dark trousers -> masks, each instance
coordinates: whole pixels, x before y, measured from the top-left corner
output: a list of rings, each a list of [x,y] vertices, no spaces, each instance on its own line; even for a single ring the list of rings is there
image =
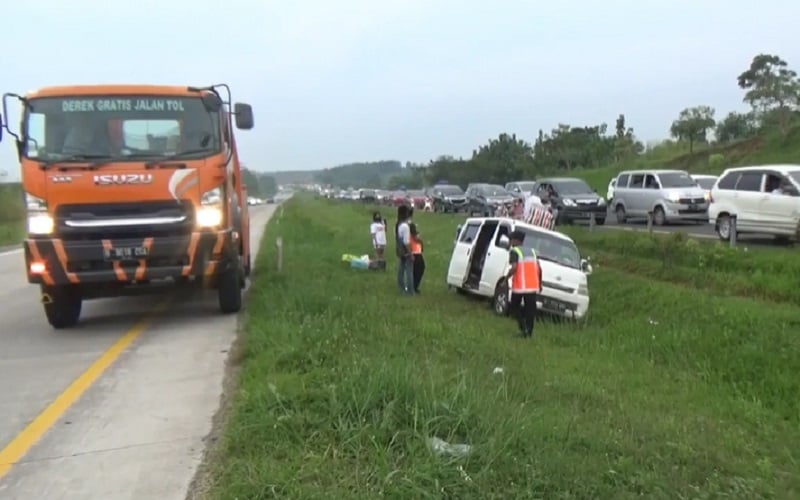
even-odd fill
[[[425,261],[422,253],[414,254],[413,275],[414,286],[414,290],[418,293],[421,281],[425,271]]]
[[[536,293],[512,293],[511,298],[510,305],[517,319],[520,331],[524,336],[531,336],[533,332],[536,314],[537,312]]]

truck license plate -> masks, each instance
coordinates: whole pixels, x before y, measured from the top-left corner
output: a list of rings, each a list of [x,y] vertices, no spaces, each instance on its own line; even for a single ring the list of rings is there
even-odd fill
[[[106,260],[136,260],[148,257],[148,249],[145,247],[115,247],[117,248],[104,249],[104,256]]]

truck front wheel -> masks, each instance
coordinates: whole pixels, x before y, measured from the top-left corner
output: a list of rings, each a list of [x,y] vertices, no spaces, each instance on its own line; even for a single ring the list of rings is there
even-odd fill
[[[227,314],[239,312],[242,306],[242,279],[243,269],[241,269],[241,261],[238,257],[235,262],[224,271],[218,275],[218,286],[217,286],[219,305],[222,313]]]
[[[67,285],[65,286],[55,286],[51,287],[47,286],[42,286],[42,301],[44,308],[45,314],[50,325],[56,329],[61,329],[73,327],[78,323],[80,317],[82,306],[82,298],[77,287]]]

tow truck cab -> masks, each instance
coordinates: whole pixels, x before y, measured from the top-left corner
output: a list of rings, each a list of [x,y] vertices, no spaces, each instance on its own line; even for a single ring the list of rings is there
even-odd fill
[[[23,243],[28,281],[41,287],[41,298],[48,321],[55,329],[77,325],[83,300],[146,292],[168,285],[181,284],[217,288],[221,312],[232,313],[240,310],[245,277],[249,270],[249,220],[239,158],[233,127],[247,131],[253,127],[252,107],[242,103],[232,104],[228,85],[204,87],[137,85],[88,85],[49,87],[23,95],[3,94],[2,128],[13,137],[20,163],[25,206],[27,210],[27,237]],[[16,132],[9,127],[8,108],[11,102],[20,103],[21,124]]]

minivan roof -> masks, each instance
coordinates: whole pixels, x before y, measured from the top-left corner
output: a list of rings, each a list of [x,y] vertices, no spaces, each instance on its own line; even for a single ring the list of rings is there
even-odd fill
[[[758,165],[727,168],[725,172],[738,172],[752,170],[772,170],[784,174],[800,170],[800,164],[766,164],[764,165]]]
[[[687,170],[675,169],[642,169],[640,170],[629,170],[621,171],[617,176],[625,174],[651,174],[674,173],[683,173],[688,174]]]
[[[465,220],[464,224],[472,222],[478,222],[491,221],[506,222],[514,226],[536,231],[557,237],[575,244],[574,240],[569,236],[559,232],[550,230],[543,227],[525,223],[519,220],[508,217],[472,217]]]

